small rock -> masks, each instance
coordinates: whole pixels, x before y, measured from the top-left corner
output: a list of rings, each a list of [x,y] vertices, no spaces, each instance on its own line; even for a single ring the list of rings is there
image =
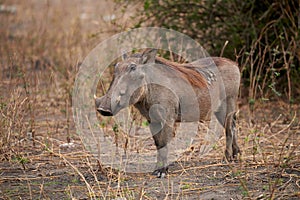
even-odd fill
[[[27,134],[27,138],[30,140],[34,139],[33,138],[33,133],[30,131],[28,131]]]
[[[112,21],[116,19],[116,17],[113,13],[112,15],[107,15],[103,16],[103,20],[106,22]]]
[[[75,147],[75,144],[72,142],[68,143],[61,144],[58,146],[62,149],[73,148]]]
[[[4,4],[0,5],[0,13],[6,13],[15,14],[17,11],[17,7],[14,5],[9,6],[7,5],[2,5]]]

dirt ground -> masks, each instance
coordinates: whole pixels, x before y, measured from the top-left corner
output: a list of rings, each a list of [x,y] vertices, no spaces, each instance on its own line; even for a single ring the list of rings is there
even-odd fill
[[[224,160],[224,135],[209,154],[200,158],[196,143],[187,153],[169,167],[170,173],[163,179],[156,178],[149,173],[126,173],[101,165],[84,147],[74,125],[71,107],[71,98],[75,75],[81,62],[90,50],[101,41],[129,26],[130,15],[139,5],[133,5],[123,8],[108,1],[61,1],[57,0],[49,1],[32,0],[28,1],[0,0],[0,63],[1,67],[0,78],[0,112],[0,199],[113,199],[117,200],[142,199],[300,199],[300,124],[299,120],[300,108],[298,103],[288,105],[278,98],[257,100],[254,106],[248,105],[244,99],[240,97],[237,127],[239,142],[242,152],[237,162],[229,163]],[[99,123],[105,120],[104,130],[113,134],[113,119],[104,119],[99,116]],[[69,142],[74,145],[63,146]]]
[[[283,142],[287,137],[286,131],[278,134],[262,136],[260,139],[257,152],[256,153],[253,139],[246,140],[249,129],[244,128],[243,122],[239,122],[239,140],[243,153],[239,162],[235,163],[226,163],[223,159],[223,137],[219,146],[209,154],[201,159],[197,156],[197,152],[192,156],[185,157],[170,166],[170,173],[165,179],[159,179],[147,173],[137,174],[126,174],[105,168],[101,168],[90,154],[84,150],[79,139],[74,135],[75,147],[63,149],[58,146],[63,142],[61,133],[54,134],[49,137],[42,134],[36,136],[35,146],[31,140],[25,138],[19,145],[23,158],[13,158],[8,161],[4,159],[0,163],[1,175],[1,193],[2,199],[87,199],[91,198],[102,199],[229,199],[267,199],[272,195],[276,199],[299,199],[299,183],[300,170],[299,153],[299,132],[295,132],[288,142]],[[278,126],[286,127],[284,123],[277,123]],[[299,129],[299,125],[290,129]],[[48,142],[49,147],[45,146]]]

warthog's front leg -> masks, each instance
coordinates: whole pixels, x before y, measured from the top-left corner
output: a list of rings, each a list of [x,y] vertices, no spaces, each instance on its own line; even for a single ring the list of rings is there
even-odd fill
[[[171,140],[173,127],[171,127],[167,124],[165,124],[151,123],[150,127],[152,133],[154,133],[153,138],[154,139],[157,150],[157,162],[155,172],[154,170],[153,175],[155,175],[160,178],[162,178],[167,174],[168,170],[168,142]],[[152,131],[160,127],[161,129],[162,130],[155,134],[155,132],[152,132]]]
[[[162,178],[167,174],[168,168],[168,142],[171,140],[173,132],[174,119],[170,116],[162,106],[158,105],[152,107],[150,111],[150,119],[151,117],[150,126],[150,130],[154,139],[157,150],[157,161],[156,168],[153,174],[160,178]]]

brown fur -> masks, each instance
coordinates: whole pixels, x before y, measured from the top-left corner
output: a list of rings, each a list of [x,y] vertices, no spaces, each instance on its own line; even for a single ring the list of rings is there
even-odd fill
[[[180,72],[182,72],[181,73],[185,79],[186,79],[194,86],[201,88],[207,87],[207,83],[205,78],[199,73],[192,68],[187,68],[189,67],[193,67],[189,64],[181,64],[167,60],[161,57],[156,57],[156,61],[160,63],[168,66]]]

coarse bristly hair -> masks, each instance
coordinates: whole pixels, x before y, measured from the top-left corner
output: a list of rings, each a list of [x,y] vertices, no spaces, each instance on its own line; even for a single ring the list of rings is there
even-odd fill
[[[194,86],[201,88],[207,87],[207,82],[204,76],[192,68],[191,69],[192,65],[188,64],[189,63],[182,64],[170,61],[161,57],[156,57],[155,61],[158,63],[166,65],[180,72],[185,79],[186,79]]]

